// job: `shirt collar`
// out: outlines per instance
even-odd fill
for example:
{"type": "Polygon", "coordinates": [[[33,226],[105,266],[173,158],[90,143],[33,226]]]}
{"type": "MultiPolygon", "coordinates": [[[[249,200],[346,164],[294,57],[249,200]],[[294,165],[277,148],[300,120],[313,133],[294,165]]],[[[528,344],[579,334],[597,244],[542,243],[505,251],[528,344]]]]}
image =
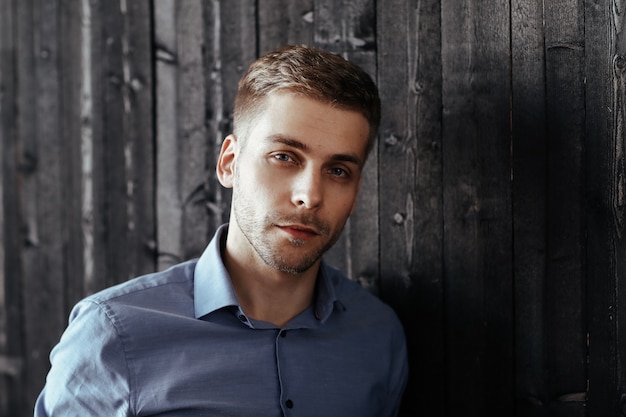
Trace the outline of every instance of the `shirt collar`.
{"type": "Polygon", "coordinates": [[[194,301],[195,317],[199,318],[219,309],[230,306],[238,306],[239,304],[228,273],[221,257],[221,241],[226,238],[227,225],[222,225],[217,230],[213,238],[197,262],[194,274],[194,301]]]}
{"type": "Polygon", "coordinates": [[[322,323],[326,321],[332,312],[335,305],[336,297],[334,289],[337,284],[337,278],[332,269],[331,269],[322,261],[316,285],[315,314],[316,318],[322,323]]]}
{"type": "MultiPolygon", "coordinates": [[[[239,303],[221,255],[221,242],[226,239],[228,223],[218,228],[213,238],[197,262],[194,274],[194,300],[195,317],[199,318],[225,307],[234,306],[238,307],[239,303]]],[[[322,323],[326,321],[332,312],[336,301],[335,288],[338,278],[332,269],[322,262],[316,285],[315,304],[315,317],[322,323]]]]}

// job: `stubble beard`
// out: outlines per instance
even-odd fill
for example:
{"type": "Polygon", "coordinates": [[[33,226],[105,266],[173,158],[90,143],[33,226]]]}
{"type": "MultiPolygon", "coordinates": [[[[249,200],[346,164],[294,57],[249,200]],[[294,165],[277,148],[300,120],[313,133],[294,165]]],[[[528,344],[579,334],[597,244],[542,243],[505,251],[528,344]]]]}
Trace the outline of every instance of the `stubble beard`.
{"type": "Polygon", "coordinates": [[[272,268],[282,272],[294,275],[303,273],[310,269],[337,241],[341,233],[341,229],[329,236],[330,230],[327,224],[311,216],[283,216],[272,214],[258,220],[255,215],[255,210],[252,204],[238,193],[234,193],[233,200],[233,213],[238,226],[244,236],[255,251],[265,264],[272,268]],[[322,238],[329,237],[321,247],[309,249],[305,248],[311,243],[306,240],[290,238],[287,240],[293,248],[303,248],[291,257],[274,242],[271,237],[273,229],[278,225],[294,223],[313,226],[319,233],[322,238]]]}

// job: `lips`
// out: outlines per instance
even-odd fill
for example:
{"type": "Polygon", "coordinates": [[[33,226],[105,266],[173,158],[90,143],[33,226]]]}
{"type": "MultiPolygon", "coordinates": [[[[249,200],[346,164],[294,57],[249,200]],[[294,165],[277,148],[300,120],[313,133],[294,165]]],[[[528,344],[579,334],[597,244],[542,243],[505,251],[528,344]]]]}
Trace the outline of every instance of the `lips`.
{"type": "Polygon", "coordinates": [[[294,238],[299,239],[310,239],[321,234],[314,228],[307,226],[296,224],[291,224],[287,225],[281,225],[277,226],[282,230],[294,238]]]}

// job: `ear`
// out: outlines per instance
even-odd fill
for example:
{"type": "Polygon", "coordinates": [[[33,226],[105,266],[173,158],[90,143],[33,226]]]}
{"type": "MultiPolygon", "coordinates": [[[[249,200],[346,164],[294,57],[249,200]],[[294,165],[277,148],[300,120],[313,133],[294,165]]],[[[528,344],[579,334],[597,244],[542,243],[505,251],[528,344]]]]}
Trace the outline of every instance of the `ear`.
{"type": "Polygon", "coordinates": [[[216,171],[217,177],[222,186],[229,188],[233,187],[235,172],[235,164],[238,153],[238,144],[236,136],[230,134],[223,141],[216,167],[216,171]]]}

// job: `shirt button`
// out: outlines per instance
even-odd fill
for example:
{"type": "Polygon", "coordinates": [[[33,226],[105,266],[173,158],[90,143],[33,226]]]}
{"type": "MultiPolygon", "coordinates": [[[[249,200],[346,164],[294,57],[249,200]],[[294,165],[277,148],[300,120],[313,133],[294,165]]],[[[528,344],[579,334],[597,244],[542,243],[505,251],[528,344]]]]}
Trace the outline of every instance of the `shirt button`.
{"type": "Polygon", "coordinates": [[[292,409],[294,404],[292,400],[288,399],[289,400],[286,400],[285,404],[288,409],[292,409]]]}
{"type": "Polygon", "coordinates": [[[286,334],[287,334],[285,330],[283,330],[282,332],[281,330],[280,336],[284,338],[285,336],[286,338],[286,334]]]}
{"type": "Polygon", "coordinates": [[[237,317],[244,323],[247,322],[247,318],[242,314],[237,317]]]}

